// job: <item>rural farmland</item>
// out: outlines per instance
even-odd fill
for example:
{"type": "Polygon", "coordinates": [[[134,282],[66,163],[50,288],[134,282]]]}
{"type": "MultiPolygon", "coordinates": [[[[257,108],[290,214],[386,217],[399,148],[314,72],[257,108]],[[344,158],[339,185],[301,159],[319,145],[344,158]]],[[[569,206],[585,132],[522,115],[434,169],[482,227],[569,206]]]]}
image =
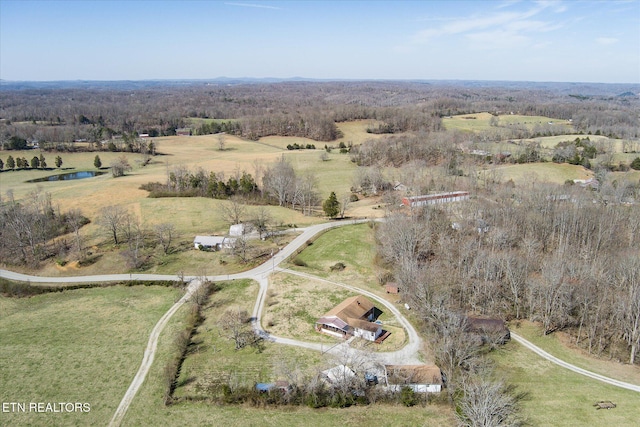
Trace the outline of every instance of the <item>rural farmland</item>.
{"type": "Polygon", "coordinates": [[[640,407],[640,59],[639,2],[443,2],[213,2],[0,2],[0,426],[188,426],[636,426],[640,407]]]}

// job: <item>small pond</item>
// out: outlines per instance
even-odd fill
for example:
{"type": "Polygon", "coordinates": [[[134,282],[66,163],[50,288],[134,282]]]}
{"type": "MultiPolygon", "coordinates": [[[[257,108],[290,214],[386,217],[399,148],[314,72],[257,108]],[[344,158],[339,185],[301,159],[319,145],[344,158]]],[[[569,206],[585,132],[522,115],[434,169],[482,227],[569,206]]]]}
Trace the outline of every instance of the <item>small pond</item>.
{"type": "Polygon", "coordinates": [[[70,180],[74,180],[94,177],[105,174],[105,172],[93,171],[81,171],[77,172],[69,173],[53,175],[27,181],[28,183],[38,182],[61,181],[70,180]]]}

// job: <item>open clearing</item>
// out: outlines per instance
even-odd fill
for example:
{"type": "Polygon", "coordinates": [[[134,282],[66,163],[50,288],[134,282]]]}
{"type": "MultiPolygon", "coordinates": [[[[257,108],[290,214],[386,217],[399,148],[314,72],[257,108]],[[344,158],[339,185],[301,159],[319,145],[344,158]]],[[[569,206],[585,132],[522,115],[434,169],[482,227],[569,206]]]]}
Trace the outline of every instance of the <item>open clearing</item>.
{"type": "MultiPolygon", "coordinates": [[[[451,408],[446,404],[433,404],[408,408],[400,405],[383,405],[355,406],[343,409],[324,408],[317,410],[304,407],[254,408],[249,406],[227,405],[221,406],[195,400],[185,400],[170,406],[163,406],[163,371],[171,351],[173,338],[183,328],[189,307],[183,306],[170,321],[160,340],[155,360],[145,384],[138,393],[124,419],[123,426],[153,425],[209,425],[244,426],[262,425],[269,426],[305,426],[315,425],[338,426],[359,426],[369,424],[384,426],[439,426],[456,424],[451,408]]],[[[281,379],[283,368],[297,367],[303,370],[319,366],[326,367],[333,362],[316,352],[295,347],[275,345],[266,342],[264,352],[259,354],[249,347],[236,352],[231,341],[219,336],[216,321],[227,308],[242,307],[250,310],[258,287],[251,281],[223,282],[222,289],[213,295],[205,312],[206,320],[199,328],[182,369],[175,397],[195,397],[206,398],[207,393],[203,387],[218,375],[235,372],[238,378],[251,382],[258,378],[268,380],[281,379]]]]}
{"type": "Polygon", "coordinates": [[[291,264],[286,267],[339,282],[345,283],[359,287],[381,295],[386,295],[383,288],[376,279],[378,269],[374,265],[373,261],[376,253],[374,230],[368,223],[331,229],[318,237],[299,254],[296,258],[307,266],[302,266],[291,264]],[[345,265],[345,270],[331,272],[331,267],[340,262],[345,265]]]}
{"type": "Polygon", "coordinates": [[[576,346],[574,341],[566,334],[562,332],[558,332],[551,334],[545,336],[541,327],[530,322],[522,321],[516,326],[510,326],[513,330],[534,344],[564,361],[599,374],[630,383],[640,385],[640,368],[628,364],[620,363],[591,355],[583,349],[576,346]]]}
{"type": "Polygon", "coordinates": [[[490,177],[504,183],[511,180],[518,186],[531,186],[537,183],[543,183],[564,184],[566,180],[583,179],[587,179],[593,177],[593,171],[587,169],[581,166],[564,163],[562,164],[548,162],[546,163],[533,163],[496,166],[489,168],[479,172],[479,177],[490,177]]]}
{"type": "Polygon", "coordinates": [[[4,425],[103,425],[109,420],[137,370],[150,332],[156,322],[180,296],[177,289],[154,286],[138,286],[132,287],[116,286],[103,288],[83,289],[46,294],[27,298],[0,298],[0,399],[4,402],[85,402],[91,404],[90,413],[2,413],[0,423],[4,425]]]}
{"type": "MultiPolygon", "coordinates": [[[[586,426],[595,425],[637,426],[638,402],[638,392],[626,390],[588,378],[560,367],[540,357],[513,341],[491,354],[491,358],[495,361],[497,376],[503,378],[517,386],[517,391],[526,393],[526,397],[521,403],[524,415],[530,425],[586,426]],[[592,405],[598,401],[611,401],[617,404],[617,408],[610,410],[598,410],[592,405]]],[[[574,362],[576,351],[566,349],[555,354],[557,349],[544,349],[561,358],[568,356],[565,360],[574,362]]],[[[618,364],[611,362],[606,362],[609,367],[605,374],[614,377],[618,364]]],[[[596,372],[599,364],[591,361],[585,367],[596,372]]],[[[520,334],[522,329],[516,329],[520,334]]]]}
{"type": "Polygon", "coordinates": [[[506,128],[517,126],[522,126],[528,129],[533,129],[537,126],[553,126],[554,130],[564,133],[571,133],[573,129],[573,125],[566,121],[542,116],[527,116],[515,114],[502,114],[497,117],[497,126],[491,126],[491,119],[493,115],[487,112],[482,113],[466,114],[443,118],[442,122],[446,130],[458,130],[470,132],[484,131],[488,131],[493,129],[506,128]]]}

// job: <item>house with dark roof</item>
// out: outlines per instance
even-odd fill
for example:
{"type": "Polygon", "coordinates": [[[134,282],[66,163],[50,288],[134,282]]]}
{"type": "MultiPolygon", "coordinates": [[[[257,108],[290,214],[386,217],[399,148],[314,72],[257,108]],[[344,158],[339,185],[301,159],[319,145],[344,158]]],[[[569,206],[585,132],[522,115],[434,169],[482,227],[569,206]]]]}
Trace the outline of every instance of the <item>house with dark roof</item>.
{"type": "Polygon", "coordinates": [[[322,317],[316,321],[316,331],[341,338],[347,338],[353,336],[360,337],[370,341],[375,341],[382,333],[382,329],[381,324],[374,322],[383,312],[375,307],[371,301],[362,295],[358,295],[347,299],[329,311],[322,317]]]}
{"type": "Polygon", "coordinates": [[[467,316],[466,321],[465,332],[475,336],[479,344],[486,344],[491,342],[505,344],[510,338],[510,332],[504,320],[497,318],[490,318],[474,316],[467,316]]]}

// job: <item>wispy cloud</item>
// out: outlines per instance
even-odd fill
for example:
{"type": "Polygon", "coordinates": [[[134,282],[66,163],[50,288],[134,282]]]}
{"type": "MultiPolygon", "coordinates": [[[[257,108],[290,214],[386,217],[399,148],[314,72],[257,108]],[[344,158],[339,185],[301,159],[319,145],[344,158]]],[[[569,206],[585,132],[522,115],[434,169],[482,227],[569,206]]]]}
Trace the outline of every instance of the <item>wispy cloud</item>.
{"type": "Polygon", "coordinates": [[[268,9],[275,10],[283,10],[279,7],[268,5],[261,4],[243,3],[238,3],[224,2],[225,5],[241,7],[254,8],[268,9]]]}
{"type": "Polygon", "coordinates": [[[561,28],[562,24],[556,23],[549,19],[543,20],[538,17],[543,11],[547,10],[557,13],[565,11],[566,7],[558,2],[548,1],[535,2],[533,7],[523,10],[512,11],[504,10],[508,7],[518,4],[517,2],[506,2],[500,5],[494,12],[450,19],[445,20],[439,25],[419,31],[412,38],[413,44],[428,44],[436,39],[441,37],[460,36],[475,44],[480,44],[485,48],[502,48],[507,47],[530,40],[535,34],[553,31],[561,28]]]}
{"type": "Polygon", "coordinates": [[[598,45],[611,45],[617,43],[619,40],[617,38],[605,37],[599,37],[601,38],[596,38],[595,40],[598,45]]]}

